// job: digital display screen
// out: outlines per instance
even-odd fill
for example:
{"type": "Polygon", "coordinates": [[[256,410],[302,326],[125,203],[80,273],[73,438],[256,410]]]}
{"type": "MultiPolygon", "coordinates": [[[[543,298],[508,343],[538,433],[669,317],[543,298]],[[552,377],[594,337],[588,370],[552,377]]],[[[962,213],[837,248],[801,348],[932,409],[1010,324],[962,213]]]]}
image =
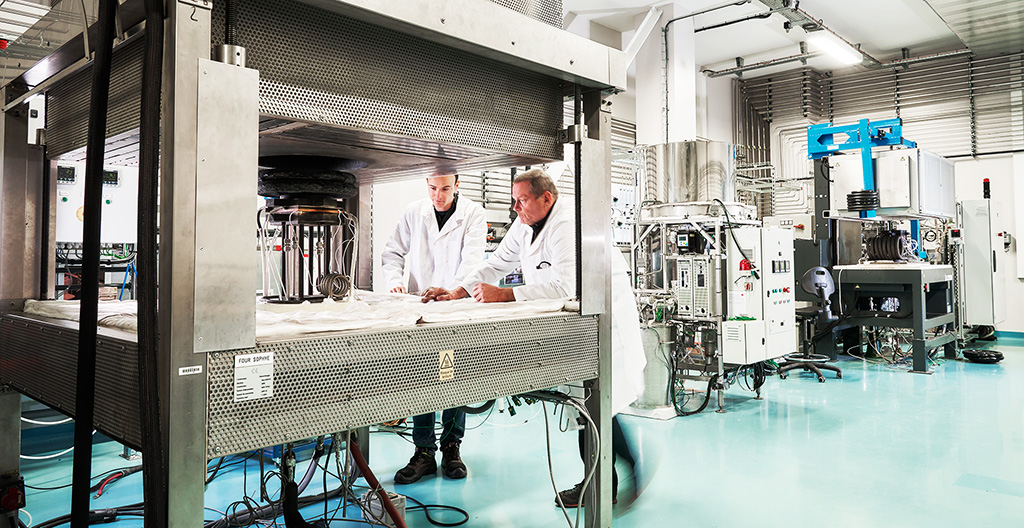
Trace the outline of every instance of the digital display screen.
{"type": "Polygon", "coordinates": [[[677,247],[689,247],[689,238],[687,234],[678,234],[677,239],[677,247]]]}
{"type": "Polygon", "coordinates": [[[57,183],[74,183],[76,179],[74,167],[64,166],[58,166],[57,171],[57,183]]]}
{"type": "Polygon", "coordinates": [[[697,277],[697,286],[700,287],[705,287],[705,275],[703,274],[698,274],[697,277]]]}
{"type": "Polygon", "coordinates": [[[105,185],[111,185],[116,186],[119,182],[119,177],[117,171],[110,171],[104,170],[102,183],[105,185]]]}

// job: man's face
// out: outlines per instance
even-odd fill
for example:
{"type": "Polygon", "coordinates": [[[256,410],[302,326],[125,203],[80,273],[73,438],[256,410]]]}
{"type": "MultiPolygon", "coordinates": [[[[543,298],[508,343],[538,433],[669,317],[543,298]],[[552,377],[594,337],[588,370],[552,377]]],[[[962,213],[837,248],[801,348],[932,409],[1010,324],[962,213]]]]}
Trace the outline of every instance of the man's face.
{"type": "Polygon", "coordinates": [[[532,195],[529,182],[514,183],[512,189],[512,196],[514,201],[513,208],[524,224],[530,225],[534,224],[542,219],[547,215],[554,203],[554,199],[550,192],[544,192],[540,197],[532,195]]]}
{"type": "Polygon", "coordinates": [[[448,210],[452,205],[459,183],[456,179],[456,175],[447,175],[427,178],[428,190],[429,197],[433,204],[435,210],[443,212],[448,210]]]}

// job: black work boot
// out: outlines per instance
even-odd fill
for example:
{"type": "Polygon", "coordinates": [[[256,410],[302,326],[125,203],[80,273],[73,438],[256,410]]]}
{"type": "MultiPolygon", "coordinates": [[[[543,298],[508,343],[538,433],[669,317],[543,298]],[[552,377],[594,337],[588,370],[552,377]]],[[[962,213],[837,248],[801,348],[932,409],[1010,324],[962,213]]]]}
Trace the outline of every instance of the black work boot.
{"type": "Polygon", "coordinates": [[[451,479],[464,479],[467,475],[467,470],[466,465],[461,461],[459,450],[459,444],[453,442],[447,444],[441,448],[442,454],[442,466],[445,476],[451,479]]]}
{"type": "Polygon", "coordinates": [[[416,447],[416,451],[406,466],[401,469],[395,474],[394,481],[397,484],[408,484],[416,482],[423,476],[436,472],[437,468],[435,457],[435,450],[421,447],[416,447]]]}
{"type": "MultiPolygon", "coordinates": [[[[583,484],[582,482],[575,485],[573,488],[559,492],[554,504],[559,505],[559,497],[562,503],[566,508],[572,508],[579,507],[583,501],[583,496],[582,492],[583,484]]],[[[613,473],[613,495],[612,504],[617,504],[617,478],[613,473]]]]}

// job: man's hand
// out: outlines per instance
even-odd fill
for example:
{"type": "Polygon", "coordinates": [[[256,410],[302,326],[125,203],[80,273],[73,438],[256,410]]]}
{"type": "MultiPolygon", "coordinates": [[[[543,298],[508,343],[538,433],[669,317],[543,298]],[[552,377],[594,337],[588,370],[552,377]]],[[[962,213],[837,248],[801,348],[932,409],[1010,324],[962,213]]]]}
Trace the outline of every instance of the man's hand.
{"type": "Polygon", "coordinates": [[[473,287],[473,296],[477,302],[507,302],[515,300],[514,294],[511,288],[503,288],[484,283],[479,283],[473,287]]]}
{"type": "Polygon", "coordinates": [[[406,287],[402,286],[396,286],[398,287],[394,287],[389,290],[390,293],[408,293],[406,287]]]}
{"type": "Polygon", "coordinates": [[[468,292],[463,288],[459,287],[453,290],[449,290],[438,287],[432,287],[426,289],[423,294],[421,300],[425,303],[432,301],[446,301],[464,298],[469,296],[468,292]]]}

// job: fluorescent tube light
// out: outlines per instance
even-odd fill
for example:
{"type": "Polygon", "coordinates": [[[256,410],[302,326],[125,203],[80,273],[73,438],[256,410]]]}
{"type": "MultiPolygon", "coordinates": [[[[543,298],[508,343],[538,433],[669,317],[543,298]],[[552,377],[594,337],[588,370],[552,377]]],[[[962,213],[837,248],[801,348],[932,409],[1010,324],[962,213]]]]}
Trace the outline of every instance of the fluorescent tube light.
{"type": "Polygon", "coordinates": [[[823,31],[808,36],[808,42],[815,47],[831,56],[831,57],[840,61],[844,64],[851,65],[860,64],[862,61],[862,54],[857,50],[841,40],[823,31]]]}

